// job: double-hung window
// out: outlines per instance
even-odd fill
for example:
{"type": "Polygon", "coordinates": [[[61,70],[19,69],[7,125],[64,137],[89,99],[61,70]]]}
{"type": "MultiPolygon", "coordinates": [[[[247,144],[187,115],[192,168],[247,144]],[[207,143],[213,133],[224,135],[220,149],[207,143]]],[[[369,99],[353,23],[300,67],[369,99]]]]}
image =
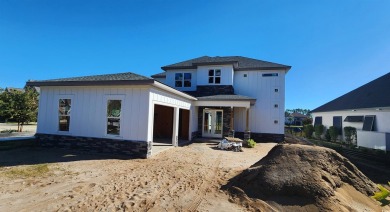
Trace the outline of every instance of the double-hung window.
{"type": "Polygon", "coordinates": [[[175,87],[191,87],[191,82],[192,74],[190,73],[175,73],[175,87]]]}
{"type": "Polygon", "coordinates": [[[209,84],[220,84],[221,82],[221,70],[219,69],[209,69],[208,74],[209,79],[208,80],[209,84]]]}
{"type": "Polygon", "coordinates": [[[59,99],[59,115],[58,113],[59,121],[58,130],[67,132],[69,131],[71,114],[71,99],[59,99]]]}
{"type": "Polygon", "coordinates": [[[107,100],[107,135],[120,135],[120,128],[121,112],[122,100],[107,100]]]}

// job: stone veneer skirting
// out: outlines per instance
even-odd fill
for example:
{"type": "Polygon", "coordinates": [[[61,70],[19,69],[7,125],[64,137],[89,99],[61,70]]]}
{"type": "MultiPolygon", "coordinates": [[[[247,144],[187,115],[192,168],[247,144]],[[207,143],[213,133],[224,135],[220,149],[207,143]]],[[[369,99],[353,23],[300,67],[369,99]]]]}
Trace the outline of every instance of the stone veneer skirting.
{"type": "Polygon", "coordinates": [[[63,135],[43,134],[38,134],[38,132],[35,136],[40,146],[49,147],[57,147],[61,148],[74,149],[88,152],[97,153],[101,153],[117,155],[122,157],[131,158],[148,158],[151,154],[151,149],[152,147],[151,142],[141,141],[119,140],[115,139],[101,138],[86,137],[76,136],[63,135]]]}
{"type": "MultiPolygon", "coordinates": [[[[250,135],[251,139],[252,139],[256,142],[283,142],[284,140],[284,134],[277,134],[263,133],[259,133],[251,132],[250,135]]],[[[235,137],[241,138],[244,139],[244,132],[235,132],[235,137]]]]}

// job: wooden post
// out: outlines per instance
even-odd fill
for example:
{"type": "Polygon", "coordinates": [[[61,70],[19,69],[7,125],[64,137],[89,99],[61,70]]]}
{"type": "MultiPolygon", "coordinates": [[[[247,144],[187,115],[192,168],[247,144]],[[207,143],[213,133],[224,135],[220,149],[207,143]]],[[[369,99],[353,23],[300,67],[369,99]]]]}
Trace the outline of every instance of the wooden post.
{"type": "Polygon", "coordinates": [[[230,124],[230,129],[231,131],[234,130],[234,111],[233,107],[231,107],[231,111],[230,124]]]}

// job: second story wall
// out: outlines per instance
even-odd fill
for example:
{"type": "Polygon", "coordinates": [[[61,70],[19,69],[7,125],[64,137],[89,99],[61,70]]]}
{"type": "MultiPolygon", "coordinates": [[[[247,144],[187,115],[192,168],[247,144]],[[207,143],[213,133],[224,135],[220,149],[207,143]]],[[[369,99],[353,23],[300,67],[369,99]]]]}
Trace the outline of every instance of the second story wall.
{"type": "Polygon", "coordinates": [[[250,114],[250,127],[252,132],[262,132],[282,134],[284,133],[284,126],[285,86],[285,71],[269,70],[262,70],[260,71],[236,71],[234,75],[234,90],[236,94],[252,97],[256,99],[255,105],[251,107],[250,114]]]}
{"type": "Polygon", "coordinates": [[[197,85],[233,85],[233,78],[234,74],[232,65],[217,65],[213,66],[198,66],[197,73],[197,85]]]}
{"type": "Polygon", "coordinates": [[[195,69],[185,69],[183,70],[168,70],[166,73],[166,78],[164,82],[163,83],[176,89],[182,91],[194,91],[196,90],[197,80],[197,73],[195,69]]]}

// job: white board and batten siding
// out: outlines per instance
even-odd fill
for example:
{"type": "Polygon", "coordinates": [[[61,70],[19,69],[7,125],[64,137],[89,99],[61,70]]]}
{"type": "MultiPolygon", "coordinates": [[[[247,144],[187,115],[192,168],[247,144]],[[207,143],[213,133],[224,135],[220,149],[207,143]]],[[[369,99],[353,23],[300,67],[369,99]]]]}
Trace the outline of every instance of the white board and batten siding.
{"type": "Polygon", "coordinates": [[[103,87],[99,86],[77,87],[48,87],[42,86],[41,91],[39,106],[37,133],[54,134],[77,136],[105,138],[121,139],[137,141],[147,141],[149,108],[149,88],[145,86],[139,86],[103,87]],[[122,99],[120,129],[120,136],[112,136],[106,134],[107,116],[107,99],[122,99]],[[71,105],[70,128],[69,132],[64,132],[58,131],[58,115],[59,99],[67,99],[71,98],[71,105]]]}
{"type": "MultiPolygon", "coordinates": [[[[150,88],[149,105],[150,105],[149,110],[149,114],[150,114],[148,122],[149,122],[148,129],[148,139],[150,142],[153,138],[154,109],[154,105],[161,105],[170,107],[174,108],[174,112],[175,111],[177,110],[177,114],[179,109],[191,110],[192,108],[192,100],[190,100],[157,88],[150,88]]],[[[193,117],[191,112],[190,115],[190,129],[192,129],[191,126],[192,121],[193,117]]]]}
{"type": "MultiPolygon", "coordinates": [[[[256,99],[255,105],[251,106],[249,112],[249,130],[256,133],[267,133],[284,134],[285,87],[285,71],[269,70],[255,70],[253,71],[238,71],[234,72],[234,89],[236,94],[252,97],[256,99]],[[263,76],[263,74],[271,74],[276,72],[279,76],[263,76]]],[[[245,123],[246,113],[245,108],[235,108],[234,121],[235,131],[245,131],[245,123]]]]}

